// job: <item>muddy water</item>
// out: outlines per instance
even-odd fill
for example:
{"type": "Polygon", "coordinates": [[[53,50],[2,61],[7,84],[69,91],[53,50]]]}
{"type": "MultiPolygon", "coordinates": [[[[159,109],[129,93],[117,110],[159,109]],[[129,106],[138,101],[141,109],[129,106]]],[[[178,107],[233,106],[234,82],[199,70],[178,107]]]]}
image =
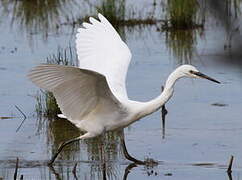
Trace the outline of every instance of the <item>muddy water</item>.
{"type": "MultiPolygon", "coordinates": [[[[223,46],[227,43],[226,32],[223,25],[213,19],[209,19],[204,30],[193,31],[186,35],[187,40],[184,44],[168,43],[174,37],[179,37],[179,35],[157,31],[157,26],[147,26],[127,28],[123,27],[120,30],[133,55],[127,78],[127,88],[130,99],[145,101],[152,99],[158,95],[165,80],[171,71],[184,61],[189,62],[197,67],[202,72],[221,81],[220,85],[204,80],[181,79],[176,85],[174,96],[166,105],[167,111],[165,133],[162,132],[160,112],[155,113],[134,124],[125,130],[126,143],[130,153],[141,159],[152,158],[160,163],[156,166],[140,166],[134,167],[123,157],[120,147],[119,138],[115,132],[92,140],[76,143],[66,148],[62,153],[52,169],[45,165],[60,143],[68,139],[76,136],[80,133],[72,124],[65,120],[56,119],[51,121],[43,118],[37,117],[35,111],[36,101],[34,97],[39,89],[26,79],[27,72],[35,65],[45,62],[47,56],[57,53],[58,47],[66,48],[70,45],[74,47],[74,41],[76,28],[66,25],[62,25],[57,32],[51,29],[47,30],[49,36],[45,36],[39,31],[31,33],[25,29],[20,29],[17,23],[10,27],[10,15],[1,21],[0,56],[0,116],[13,118],[0,118],[0,177],[12,180],[17,156],[20,162],[18,176],[23,175],[25,179],[74,179],[73,168],[77,162],[76,174],[78,179],[203,179],[229,179],[226,173],[227,165],[230,155],[235,155],[232,178],[237,179],[241,178],[242,156],[241,150],[242,126],[241,115],[242,101],[241,58],[239,54],[233,55],[233,43],[230,51],[223,46]],[[19,127],[23,120],[22,114],[16,109],[15,104],[26,114],[27,118],[19,129],[19,127]]],[[[172,42],[179,41],[174,38],[172,42]]]]}

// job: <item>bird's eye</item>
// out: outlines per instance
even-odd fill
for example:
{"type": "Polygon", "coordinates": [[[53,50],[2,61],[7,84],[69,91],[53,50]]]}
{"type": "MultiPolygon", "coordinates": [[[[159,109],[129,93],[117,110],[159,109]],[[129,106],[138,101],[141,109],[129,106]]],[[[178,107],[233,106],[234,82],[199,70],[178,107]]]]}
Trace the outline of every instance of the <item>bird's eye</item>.
{"type": "Polygon", "coordinates": [[[192,70],[190,70],[189,73],[193,74],[195,72],[192,70]]]}

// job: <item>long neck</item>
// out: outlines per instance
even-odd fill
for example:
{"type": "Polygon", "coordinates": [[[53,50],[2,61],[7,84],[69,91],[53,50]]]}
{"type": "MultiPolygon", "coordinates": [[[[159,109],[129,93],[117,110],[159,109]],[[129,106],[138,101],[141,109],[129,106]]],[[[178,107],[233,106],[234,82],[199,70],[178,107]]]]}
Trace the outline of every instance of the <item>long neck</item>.
{"type": "Polygon", "coordinates": [[[140,117],[143,117],[156,111],[169,100],[173,93],[174,89],[174,85],[177,80],[183,76],[181,74],[177,69],[171,73],[168,78],[165,84],[164,90],[163,91],[159,96],[152,100],[145,103],[144,102],[144,106],[141,109],[140,113],[139,114],[140,117]]]}

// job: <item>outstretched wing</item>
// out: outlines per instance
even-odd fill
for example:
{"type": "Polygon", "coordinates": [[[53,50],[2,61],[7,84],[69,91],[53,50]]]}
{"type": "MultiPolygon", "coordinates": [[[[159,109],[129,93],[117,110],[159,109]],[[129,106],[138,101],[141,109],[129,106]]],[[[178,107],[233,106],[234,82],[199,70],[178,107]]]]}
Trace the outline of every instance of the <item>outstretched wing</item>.
{"type": "Polygon", "coordinates": [[[106,18],[102,15],[98,13],[99,21],[91,17],[90,18],[90,23],[83,22],[83,28],[79,28],[76,38],[76,45],[79,62],[79,67],[83,69],[87,69],[103,74],[106,78],[110,88],[113,93],[118,99],[127,98],[126,85],[125,87],[126,76],[128,68],[131,58],[131,52],[127,46],[122,40],[119,35],[114,28],[106,18]]]}
{"type": "Polygon", "coordinates": [[[94,110],[97,104],[104,102],[110,106],[104,108],[116,107],[117,109],[122,111],[122,105],[111,92],[107,83],[106,78],[102,75],[98,73],[92,71],[80,69],[76,67],[59,65],[40,65],[31,70],[31,71],[28,75],[31,81],[40,87],[53,93],[62,112],[67,118],[72,121],[81,120],[89,113],[94,110]]]}

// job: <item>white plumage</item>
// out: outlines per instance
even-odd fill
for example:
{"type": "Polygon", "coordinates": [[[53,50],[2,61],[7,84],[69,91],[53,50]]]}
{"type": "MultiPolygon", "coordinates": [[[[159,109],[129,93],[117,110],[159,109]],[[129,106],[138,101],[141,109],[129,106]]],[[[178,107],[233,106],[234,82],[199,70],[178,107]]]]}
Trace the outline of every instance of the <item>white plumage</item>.
{"type": "Polygon", "coordinates": [[[83,119],[100,104],[108,104],[112,106],[119,106],[120,104],[118,100],[113,96],[107,84],[106,79],[104,76],[95,72],[78,68],[76,67],[56,65],[41,65],[38,66],[30,72],[29,76],[34,83],[45,90],[53,92],[59,106],[65,117],[78,126],[78,122],[83,119]]]}
{"type": "MultiPolygon", "coordinates": [[[[185,65],[178,67],[175,71],[171,73],[166,82],[163,93],[156,98],[148,102],[140,102],[129,100],[128,98],[125,84],[127,71],[131,58],[131,54],[129,49],[112,26],[104,16],[98,13],[99,21],[91,17],[89,23],[83,23],[83,28],[79,28],[76,37],[76,46],[79,62],[78,67],[65,66],[61,65],[40,65],[31,70],[29,77],[33,83],[44,89],[53,93],[63,114],[58,116],[69,120],[86,133],[74,140],[84,139],[94,137],[99,135],[106,131],[120,129],[125,127],[143,117],[157,110],[172,96],[176,80],[182,77],[205,78],[218,83],[219,82],[201,73],[194,67],[190,65],[185,65]]],[[[61,150],[65,145],[70,143],[70,141],[61,146],[57,154],[53,157],[51,162],[53,162],[61,150]]]]}
{"type": "Polygon", "coordinates": [[[126,76],[128,68],[131,58],[131,52],[127,46],[122,40],[119,35],[113,27],[103,15],[98,14],[100,21],[95,20],[94,18],[90,17],[90,23],[83,23],[83,28],[79,28],[76,37],[76,43],[77,53],[79,61],[79,68],[85,69],[92,70],[104,75],[107,79],[109,85],[111,89],[115,96],[119,99],[128,99],[125,84],[126,76]]]}

